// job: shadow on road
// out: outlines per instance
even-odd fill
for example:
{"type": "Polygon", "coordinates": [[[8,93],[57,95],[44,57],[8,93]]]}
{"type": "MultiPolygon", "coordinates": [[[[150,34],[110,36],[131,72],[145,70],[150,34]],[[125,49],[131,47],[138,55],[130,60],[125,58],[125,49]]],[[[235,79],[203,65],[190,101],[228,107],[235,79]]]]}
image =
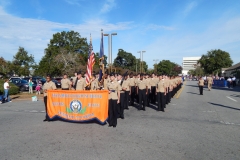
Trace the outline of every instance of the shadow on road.
{"type": "Polygon", "coordinates": [[[199,95],[199,93],[189,92],[185,92],[187,93],[199,95]]]}
{"type": "Polygon", "coordinates": [[[220,104],[212,103],[213,102],[208,102],[208,103],[213,105],[218,106],[225,108],[227,108],[240,111],[240,109],[238,108],[231,107],[220,104]]]}

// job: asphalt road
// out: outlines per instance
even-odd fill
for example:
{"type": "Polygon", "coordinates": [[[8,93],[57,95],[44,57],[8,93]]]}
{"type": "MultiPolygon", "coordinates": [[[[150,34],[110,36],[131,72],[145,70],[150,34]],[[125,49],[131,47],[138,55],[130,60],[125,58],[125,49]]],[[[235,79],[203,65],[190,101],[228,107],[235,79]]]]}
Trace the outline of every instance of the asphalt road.
{"type": "Polygon", "coordinates": [[[121,159],[125,160],[129,159],[133,160],[138,159],[143,160],[147,159],[166,160],[219,160],[231,160],[240,159],[240,88],[231,89],[221,88],[214,88],[211,92],[204,88],[203,95],[199,95],[198,87],[196,87],[197,82],[190,81],[186,83],[178,99],[174,98],[171,104],[167,106],[165,113],[156,111],[154,107],[146,108],[146,111],[138,111],[134,106],[125,112],[125,120],[119,119],[118,124],[116,128],[109,128],[108,125],[100,125],[96,123],[72,123],[60,121],[48,122],[43,122],[44,116],[44,107],[42,101],[35,102],[15,100],[11,103],[0,104],[0,160],[30,160],[41,159],[64,160],[68,159],[97,160],[116,160],[121,159]]]}

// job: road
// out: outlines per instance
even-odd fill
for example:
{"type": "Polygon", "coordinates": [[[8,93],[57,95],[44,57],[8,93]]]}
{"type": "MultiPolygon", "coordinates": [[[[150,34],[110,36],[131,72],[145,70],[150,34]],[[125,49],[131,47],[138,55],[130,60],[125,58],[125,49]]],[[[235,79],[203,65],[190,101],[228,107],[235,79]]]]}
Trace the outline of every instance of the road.
{"type": "Polygon", "coordinates": [[[48,122],[43,122],[44,116],[44,109],[42,101],[35,102],[19,100],[16,100],[11,103],[0,104],[0,159],[7,160],[25,160],[44,159],[63,160],[70,159],[99,160],[114,159],[133,160],[138,159],[143,160],[147,159],[152,160],[157,160],[161,159],[166,160],[211,160],[209,159],[220,160],[224,159],[231,160],[240,159],[240,88],[231,89],[221,88],[214,88],[211,92],[204,88],[203,95],[199,95],[198,87],[196,87],[197,81],[190,81],[185,84],[179,97],[173,99],[171,104],[167,105],[166,112],[157,112],[154,105],[144,111],[139,111],[134,107],[130,107],[130,109],[125,111],[125,120],[119,119],[118,124],[116,128],[110,128],[106,125],[103,126],[96,123],[72,123],[60,121],[48,122]]]}

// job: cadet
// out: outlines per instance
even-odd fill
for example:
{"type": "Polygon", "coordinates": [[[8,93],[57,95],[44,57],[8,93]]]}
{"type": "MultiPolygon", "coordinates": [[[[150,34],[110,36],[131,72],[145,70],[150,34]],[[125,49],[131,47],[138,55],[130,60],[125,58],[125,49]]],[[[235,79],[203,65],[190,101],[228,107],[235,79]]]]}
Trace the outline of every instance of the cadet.
{"type": "Polygon", "coordinates": [[[166,89],[166,104],[170,103],[170,93],[169,95],[170,82],[168,78],[168,76],[164,76],[165,85],[166,89]]]}
{"type": "Polygon", "coordinates": [[[122,76],[122,75],[119,74],[117,77],[117,80],[120,86],[120,103],[118,105],[118,109],[119,117],[122,119],[124,119],[124,113],[125,99],[125,90],[124,86],[123,82],[124,84],[124,80],[122,76]]]}
{"type": "Polygon", "coordinates": [[[155,75],[153,72],[152,77],[150,80],[151,90],[150,88],[151,92],[151,103],[154,104],[156,103],[156,83],[157,85],[155,75]]]}
{"type": "Polygon", "coordinates": [[[129,86],[130,84],[130,95],[131,93],[130,100],[130,105],[133,106],[134,106],[135,91],[135,78],[133,77],[133,73],[130,73],[129,86]]]}
{"type": "Polygon", "coordinates": [[[140,78],[137,84],[137,93],[139,97],[139,106],[138,110],[142,110],[141,109],[145,111],[146,100],[146,96],[148,93],[147,94],[148,88],[147,81],[143,79],[143,73],[142,75],[141,73],[140,78]]]}
{"type": "Polygon", "coordinates": [[[85,90],[86,82],[85,78],[83,78],[81,72],[78,72],[77,78],[74,85],[75,90],[85,90]]]}
{"type": "Polygon", "coordinates": [[[120,92],[121,88],[118,82],[116,81],[115,80],[114,73],[111,73],[110,76],[110,81],[107,86],[107,88],[109,92],[109,109],[108,113],[109,121],[108,119],[109,125],[109,127],[116,127],[117,125],[117,106],[120,102],[120,92]]]}
{"type": "MultiPolygon", "coordinates": [[[[148,89],[147,88],[146,102],[146,106],[148,106],[149,108],[150,104],[150,100],[151,94],[150,96],[151,90],[151,83],[150,82],[151,78],[150,80],[148,73],[145,77],[145,79],[147,83],[148,89]]],[[[155,96],[155,95],[154,94],[154,96],[155,96]]]]}
{"type": "Polygon", "coordinates": [[[208,90],[210,91],[212,89],[213,79],[211,76],[211,75],[207,78],[208,86],[208,90]]]}
{"type": "Polygon", "coordinates": [[[97,80],[95,75],[92,75],[91,84],[91,90],[98,90],[100,88],[98,84],[98,78],[97,80]]]}
{"type": "Polygon", "coordinates": [[[164,112],[165,105],[165,101],[166,89],[163,78],[162,76],[159,76],[159,80],[160,80],[157,85],[157,91],[156,95],[157,93],[158,107],[158,111],[162,111],[164,112]]]}
{"type": "Polygon", "coordinates": [[[71,88],[72,82],[67,78],[67,74],[64,74],[63,79],[61,81],[61,86],[62,90],[69,90],[71,88]]]}
{"type": "Polygon", "coordinates": [[[42,121],[46,122],[44,121],[50,121],[50,120],[47,113],[47,91],[50,90],[55,90],[56,88],[56,87],[55,83],[51,81],[51,79],[50,75],[47,75],[46,80],[46,81],[43,86],[44,97],[44,101],[46,114],[45,119],[42,121]]]}
{"type": "Polygon", "coordinates": [[[125,90],[125,97],[124,95],[125,99],[124,101],[125,105],[124,103],[124,109],[128,109],[126,110],[130,109],[128,108],[129,104],[130,92],[130,82],[128,76],[127,72],[126,74],[125,72],[124,79],[122,86],[122,89],[125,90]]]}
{"type": "Polygon", "coordinates": [[[77,78],[77,71],[76,73],[75,71],[74,76],[72,79],[72,87],[73,87],[77,78]]]}
{"type": "Polygon", "coordinates": [[[204,81],[201,76],[198,83],[199,87],[200,95],[203,95],[203,91],[204,81]]]}

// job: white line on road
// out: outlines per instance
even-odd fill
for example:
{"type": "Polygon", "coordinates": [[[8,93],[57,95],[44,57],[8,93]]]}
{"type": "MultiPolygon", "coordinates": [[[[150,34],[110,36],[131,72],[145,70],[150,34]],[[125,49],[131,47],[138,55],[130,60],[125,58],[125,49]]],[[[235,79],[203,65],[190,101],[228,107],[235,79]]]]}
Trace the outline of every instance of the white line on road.
{"type": "Polygon", "coordinates": [[[226,96],[228,98],[236,102],[238,101],[230,97],[226,96]]]}

